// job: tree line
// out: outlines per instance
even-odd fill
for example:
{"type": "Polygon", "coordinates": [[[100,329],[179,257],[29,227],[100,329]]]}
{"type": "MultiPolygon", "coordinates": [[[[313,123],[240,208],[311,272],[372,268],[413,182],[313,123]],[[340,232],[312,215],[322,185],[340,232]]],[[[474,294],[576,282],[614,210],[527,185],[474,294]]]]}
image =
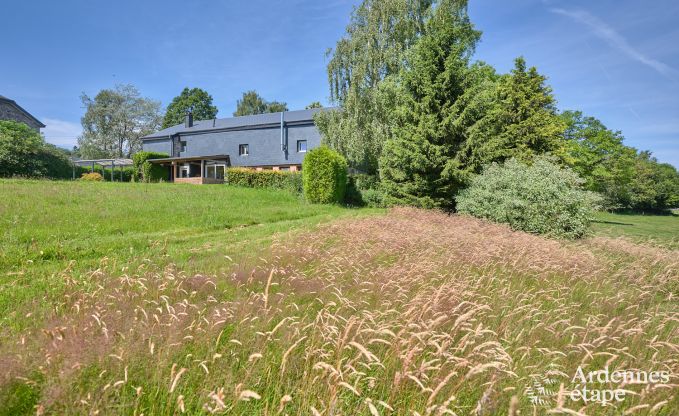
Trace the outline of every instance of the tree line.
{"type": "Polygon", "coordinates": [[[609,208],[658,209],[679,206],[679,175],[672,165],[660,163],[647,151],[641,151],[625,145],[622,133],[607,128],[597,119],[577,111],[558,111],[552,90],[545,77],[518,56],[510,73],[500,74],[490,65],[472,59],[481,34],[468,17],[466,0],[365,0],[354,10],[345,34],[329,53],[328,74],[331,99],[342,111],[323,112],[315,117],[325,143],[345,156],[354,170],[378,177],[387,203],[431,207],[454,208],[456,195],[488,165],[514,159],[529,163],[536,155],[552,155],[561,165],[570,167],[585,180],[585,188],[603,194],[609,208]]]}

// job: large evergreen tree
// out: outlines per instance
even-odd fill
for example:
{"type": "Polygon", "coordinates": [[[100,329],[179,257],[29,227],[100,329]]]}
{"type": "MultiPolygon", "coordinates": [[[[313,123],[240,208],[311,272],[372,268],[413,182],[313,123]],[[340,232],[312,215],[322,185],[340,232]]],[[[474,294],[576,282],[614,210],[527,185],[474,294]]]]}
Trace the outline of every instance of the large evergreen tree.
{"type": "Polygon", "coordinates": [[[527,161],[540,154],[551,153],[562,158],[566,157],[563,139],[564,124],[557,113],[555,101],[551,89],[546,83],[546,78],[538,73],[535,67],[527,68],[524,58],[518,58],[511,73],[502,76],[491,89],[491,101],[486,106],[478,119],[467,127],[467,136],[464,146],[456,157],[460,169],[477,174],[484,166],[494,162],[500,162],[512,158],[527,161]]]}
{"type": "Polygon", "coordinates": [[[444,207],[452,205],[454,196],[461,183],[450,172],[450,164],[465,137],[465,131],[457,122],[461,110],[456,103],[465,91],[465,85],[470,74],[469,61],[480,35],[473,27],[467,14],[467,2],[462,0],[444,0],[438,4],[432,17],[427,21],[425,35],[421,37],[408,56],[408,65],[401,71],[398,82],[398,105],[394,113],[397,121],[393,131],[393,137],[386,141],[380,160],[380,178],[389,203],[396,203],[427,207],[444,207]]]}
{"type": "Polygon", "coordinates": [[[204,90],[199,88],[184,88],[178,97],[177,95],[168,106],[164,118],[162,127],[165,128],[179,124],[184,122],[186,113],[191,109],[195,120],[206,120],[215,118],[218,112],[217,107],[213,105],[213,99],[211,95],[204,90]]]}

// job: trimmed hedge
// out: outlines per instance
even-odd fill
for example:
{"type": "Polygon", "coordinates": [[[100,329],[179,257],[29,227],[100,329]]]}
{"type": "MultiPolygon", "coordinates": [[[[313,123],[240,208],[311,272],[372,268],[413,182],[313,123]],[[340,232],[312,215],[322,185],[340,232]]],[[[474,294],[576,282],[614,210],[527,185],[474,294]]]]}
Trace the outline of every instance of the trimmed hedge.
{"type": "Polygon", "coordinates": [[[133,155],[133,180],[136,182],[157,182],[168,179],[168,172],[167,168],[149,162],[148,160],[166,158],[170,156],[165,153],[140,151],[133,155]]]}
{"type": "Polygon", "coordinates": [[[304,159],[303,166],[303,184],[304,194],[307,200],[312,203],[338,203],[343,202],[347,186],[347,160],[335,151],[325,146],[321,146],[308,152],[304,159]]]}
{"type": "Polygon", "coordinates": [[[233,167],[235,168],[227,168],[226,177],[226,182],[231,185],[258,188],[271,188],[287,190],[297,194],[302,194],[302,175],[298,172],[284,171],[264,170],[258,171],[253,169],[233,167]]]}

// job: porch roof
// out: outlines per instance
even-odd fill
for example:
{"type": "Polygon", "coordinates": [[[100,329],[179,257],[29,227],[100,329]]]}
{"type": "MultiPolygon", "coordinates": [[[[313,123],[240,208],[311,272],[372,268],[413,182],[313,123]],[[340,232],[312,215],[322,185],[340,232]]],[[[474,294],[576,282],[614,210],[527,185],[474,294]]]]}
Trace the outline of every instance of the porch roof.
{"type": "Polygon", "coordinates": [[[204,160],[207,161],[223,161],[230,162],[230,155],[208,155],[206,156],[199,156],[181,157],[177,157],[154,159],[147,160],[152,163],[165,164],[169,163],[173,164],[185,162],[198,161],[204,160]]]}

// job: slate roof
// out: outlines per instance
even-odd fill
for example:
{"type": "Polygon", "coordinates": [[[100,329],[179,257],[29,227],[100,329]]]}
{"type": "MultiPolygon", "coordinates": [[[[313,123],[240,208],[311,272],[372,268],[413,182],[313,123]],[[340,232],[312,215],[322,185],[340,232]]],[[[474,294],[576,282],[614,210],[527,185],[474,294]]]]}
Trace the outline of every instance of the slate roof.
{"type": "MultiPolygon", "coordinates": [[[[281,112],[271,113],[216,119],[202,120],[194,121],[193,127],[187,128],[183,123],[155,132],[143,137],[142,140],[149,139],[165,138],[171,135],[182,133],[192,133],[219,130],[235,130],[262,127],[272,125],[280,124],[281,112]]],[[[313,115],[320,111],[329,110],[335,108],[316,108],[314,109],[290,111],[284,112],[284,122],[287,124],[296,123],[313,122],[313,115]]]]}
{"type": "Polygon", "coordinates": [[[46,127],[43,123],[27,111],[24,109],[13,100],[1,95],[0,96],[0,102],[5,102],[10,104],[17,108],[19,111],[23,113],[28,117],[34,120],[39,126],[43,128],[46,127]]]}

